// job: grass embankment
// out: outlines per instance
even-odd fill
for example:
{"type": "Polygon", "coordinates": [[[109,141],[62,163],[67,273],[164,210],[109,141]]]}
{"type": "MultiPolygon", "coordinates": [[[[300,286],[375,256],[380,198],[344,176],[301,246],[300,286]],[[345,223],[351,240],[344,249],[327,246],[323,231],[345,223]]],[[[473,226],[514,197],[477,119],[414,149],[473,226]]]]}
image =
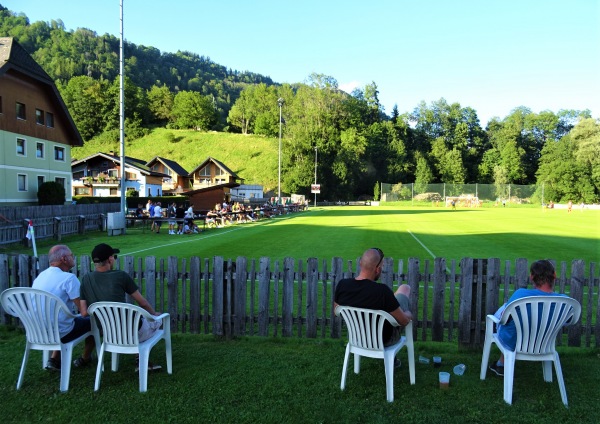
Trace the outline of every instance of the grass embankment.
{"type": "MultiPolygon", "coordinates": [[[[126,155],[132,157],[148,161],[157,156],[163,157],[177,162],[189,172],[193,170],[209,156],[222,162],[240,177],[245,179],[245,184],[252,184],[263,185],[265,192],[277,187],[278,157],[278,140],[254,135],[247,135],[217,132],[201,132],[190,130],[176,130],[160,128],[153,130],[145,137],[126,143],[126,155]]],[[[81,159],[99,152],[107,153],[111,151],[120,152],[118,139],[109,144],[103,139],[88,140],[82,147],[76,147],[72,149],[72,158],[81,159]]]]}

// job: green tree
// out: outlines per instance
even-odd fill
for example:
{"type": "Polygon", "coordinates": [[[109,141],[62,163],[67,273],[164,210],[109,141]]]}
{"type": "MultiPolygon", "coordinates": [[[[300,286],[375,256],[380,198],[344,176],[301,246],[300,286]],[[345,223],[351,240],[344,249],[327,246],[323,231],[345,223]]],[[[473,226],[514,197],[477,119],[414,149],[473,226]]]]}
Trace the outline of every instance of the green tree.
{"type": "Polygon", "coordinates": [[[172,112],[173,120],[172,127],[182,129],[210,130],[217,123],[217,114],[212,103],[211,99],[196,92],[185,91],[181,91],[174,97],[174,104],[172,112]]]}
{"type": "Polygon", "coordinates": [[[147,94],[149,112],[152,114],[152,121],[165,124],[171,119],[171,113],[174,102],[174,95],[164,83],[162,86],[153,85],[150,89],[147,94]]]}

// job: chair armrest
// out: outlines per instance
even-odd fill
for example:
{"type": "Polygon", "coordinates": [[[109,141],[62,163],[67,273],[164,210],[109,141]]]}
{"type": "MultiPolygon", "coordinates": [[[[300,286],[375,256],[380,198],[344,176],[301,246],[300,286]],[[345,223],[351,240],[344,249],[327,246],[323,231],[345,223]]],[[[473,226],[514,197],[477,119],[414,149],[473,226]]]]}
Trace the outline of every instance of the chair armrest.
{"type": "Polygon", "coordinates": [[[488,321],[490,321],[497,325],[500,323],[500,319],[498,318],[494,315],[491,314],[486,316],[486,325],[488,321]]]}

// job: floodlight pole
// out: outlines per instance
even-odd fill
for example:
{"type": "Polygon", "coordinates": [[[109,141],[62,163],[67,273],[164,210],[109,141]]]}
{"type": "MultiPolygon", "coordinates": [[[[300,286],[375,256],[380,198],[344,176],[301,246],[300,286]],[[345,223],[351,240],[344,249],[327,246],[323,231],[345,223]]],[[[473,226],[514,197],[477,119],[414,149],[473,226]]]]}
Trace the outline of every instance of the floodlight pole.
{"type": "MultiPolygon", "coordinates": [[[[319,147],[315,146],[315,186],[317,183],[317,152],[318,148],[319,147]]],[[[314,207],[316,207],[317,203],[316,197],[317,199],[317,194],[315,190],[314,197],[314,207]]]]}
{"type": "Polygon", "coordinates": [[[120,0],[120,100],[120,167],[120,183],[121,181],[120,211],[126,215],[125,188],[125,154],[124,131],[124,116],[125,112],[124,101],[124,61],[123,38],[123,0],[120,0]]]}
{"type": "Polygon", "coordinates": [[[278,166],[278,204],[281,200],[281,169],[282,147],[282,109],[284,102],[284,98],[278,98],[279,112],[279,143],[278,166]]]}

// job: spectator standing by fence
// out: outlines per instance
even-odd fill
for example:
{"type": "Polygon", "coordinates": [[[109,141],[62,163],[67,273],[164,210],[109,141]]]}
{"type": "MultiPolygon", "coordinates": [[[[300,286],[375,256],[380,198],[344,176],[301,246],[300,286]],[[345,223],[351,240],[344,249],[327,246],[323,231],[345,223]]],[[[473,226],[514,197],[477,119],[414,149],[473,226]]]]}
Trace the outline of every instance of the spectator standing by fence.
{"type": "Polygon", "coordinates": [[[155,223],[156,234],[160,233],[160,230],[162,223],[161,219],[163,218],[163,211],[161,206],[161,202],[157,202],[154,208],[154,213],[153,217],[155,218],[154,225],[155,223]]]}

